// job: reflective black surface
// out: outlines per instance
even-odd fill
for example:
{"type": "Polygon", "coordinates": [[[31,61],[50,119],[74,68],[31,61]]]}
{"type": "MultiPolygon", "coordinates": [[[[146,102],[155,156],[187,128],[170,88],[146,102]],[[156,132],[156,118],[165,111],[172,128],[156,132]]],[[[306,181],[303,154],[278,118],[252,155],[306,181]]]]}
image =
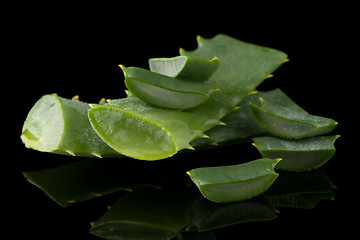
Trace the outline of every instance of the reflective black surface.
{"type": "MultiPolygon", "coordinates": [[[[211,37],[218,33],[225,33],[242,40],[279,49],[289,54],[290,62],[285,64],[274,73],[274,78],[269,79],[258,88],[265,90],[279,87],[302,107],[310,113],[335,119],[340,124],[332,133],[343,135],[335,144],[337,151],[332,159],[321,168],[336,187],[332,201],[326,197],[311,209],[303,209],[279,206],[273,220],[235,224],[212,230],[217,239],[240,239],[246,236],[288,238],[296,236],[306,238],[310,236],[327,237],[337,234],[352,236],[357,224],[357,191],[358,187],[357,154],[349,146],[353,128],[347,117],[349,107],[356,103],[350,100],[349,86],[353,86],[353,76],[348,76],[348,69],[342,66],[348,59],[344,54],[350,46],[346,20],[339,21],[334,7],[329,11],[320,8],[316,11],[295,15],[285,10],[280,14],[269,14],[258,24],[248,22],[255,17],[242,19],[234,14],[215,23],[216,13],[209,16],[186,22],[179,21],[170,27],[154,25],[165,18],[160,17],[148,24],[149,18],[145,18],[142,23],[133,24],[119,12],[116,18],[101,21],[92,14],[79,20],[76,13],[65,16],[61,13],[42,15],[39,11],[27,16],[16,29],[11,31],[11,45],[14,50],[9,61],[14,69],[10,77],[11,91],[5,91],[3,116],[7,138],[3,149],[1,183],[2,193],[1,226],[2,234],[11,236],[6,239],[17,239],[34,237],[38,239],[99,239],[89,233],[90,223],[99,219],[107,210],[107,205],[112,205],[127,192],[122,191],[73,205],[67,208],[60,207],[40,190],[26,181],[21,172],[50,168],[78,161],[74,158],[42,153],[26,149],[20,141],[21,127],[30,108],[41,95],[56,92],[61,96],[70,98],[77,93],[83,101],[95,102],[102,98],[118,98],[124,96],[123,74],[117,65],[147,67],[147,59],[151,57],[171,57],[177,55],[179,47],[190,50],[196,48],[196,35],[211,37]]],[[[236,164],[260,158],[259,152],[249,143],[180,155],[161,161],[136,163],[140,173],[160,172],[179,180],[189,180],[186,171],[198,167],[236,164]]],[[[120,160],[126,166],[130,166],[134,160],[120,160]]],[[[203,239],[212,239],[212,235],[203,239]]]]}

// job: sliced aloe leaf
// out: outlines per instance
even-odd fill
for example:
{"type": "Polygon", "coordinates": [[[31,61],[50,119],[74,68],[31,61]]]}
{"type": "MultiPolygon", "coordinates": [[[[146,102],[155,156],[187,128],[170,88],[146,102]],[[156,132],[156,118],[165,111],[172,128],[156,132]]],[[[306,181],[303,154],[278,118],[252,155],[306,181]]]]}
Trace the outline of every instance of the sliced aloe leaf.
{"type": "Polygon", "coordinates": [[[302,208],[309,209],[314,208],[316,204],[323,200],[327,199],[331,200],[334,199],[334,186],[331,181],[328,177],[326,173],[322,169],[318,169],[310,172],[285,174],[280,175],[276,182],[264,194],[274,207],[281,207],[302,208]]]}
{"type": "Polygon", "coordinates": [[[337,122],[331,119],[323,117],[308,114],[308,113],[303,110],[297,110],[284,107],[280,105],[274,104],[262,99],[262,106],[260,107],[250,102],[250,108],[255,119],[259,126],[271,134],[282,138],[293,139],[298,139],[306,137],[315,136],[325,134],[330,132],[337,126],[337,122]]]}
{"type": "Polygon", "coordinates": [[[233,202],[246,200],[256,196],[262,193],[274,182],[278,175],[274,170],[275,165],[282,159],[275,159],[263,158],[246,163],[230,166],[197,168],[187,172],[204,197],[215,202],[233,202]]]}
{"type": "Polygon", "coordinates": [[[262,104],[258,98],[262,98],[271,103],[299,111],[305,111],[286,95],[282,90],[277,88],[269,91],[260,91],[252,93],[241,102],[234,111],[233,111],[221,119],[227,125],[215,126],[204,133],[210,138],[203,138],[195,140],[190,144],[194,146],[199,146],[207,148],[216,144],[235,142],[250,141],[253,137],[265,135],[269,134],[257,124],[251,112],[249,103],[252,102],[258,105],[262,104]]]}
{"type": "Polygon", "coordinates": [[[151,71],[171,77],[174,77],[186,80],[203,82],[207,81],[218,68],[220,63],[219,59],[216,57],[210,60],[204,60],[192,59],[185,56],[179,56],[171,58],[155,58],[149,59],[149,66],[151,71]]]}
{"type": "Polygon", "coordinates": [[[172,110],[157,108],[144,103],[132,95],[124,99],[110,101],[108,106],[95,107],[89,110],[89,118],[93,127],[100,137],[110,146],[121,153],[134,158],[146,160],[156,160],[168,157],[183,149],[194,148],[189,144],[192,140],[205,137],[204,131],[221,123],[220,119],[228,113],[273,71],[285,61],[287,56],[282,52],[272,49],[243,42],[224,35],[218,35],[211,39],[198,38],[199,46],[195,51],[181,51],[181,54],[196,59],[210,59],[217,55],[221,63],[218,69],[207,82],[213,89],[220,88],[221,90],[210,95],[208,101],[194,108],[180,112],[172,110]],[[122,118],[123,122],[119,123],[118,117],[122,118]],[[126,129],[127,121],[131,126],[126,129]],[[159,145],[164,142],[164,149],[159,145]],[[142,137],[133,136],[134,133],[142,137]],[[157,151],[148,151],[153,148],[157,151]],[[152,134],[154,129],[157,134],[152,134]],[[161,141],[157,141],[158,137],[161,141]],[[132,141],[134,139],[140,141],[132,141]]]}
{"type": "Polygon", "coordinates": [[[23,126],[21,138],[26,147],[41,151],[75,156],[108,157],[119,156],[120,154],[112,149],[100,139],[91,126],[87,117],[87,112],[90,107],[88,104],[80,101],[75,97],[71,100],[54,95],[45,95],[40,98],[30,111],[23,126]]]}
{"type": "Polygon", "coordinates": [[[205,83],[188,81],[178,78],[170,77],[144,69],[135,67],[125,67],[120,65],[125,75],[125,83],[130,92],[140,99],[146,102],[159,107],[171,109],[185,109],[192,108],[201,104],[208,100],[210,94],[215,91],[215,87],[205,83]]]}
{"type": "Polygon", "coordinates": [[[263,157],[272,158],[282,158],[282,160],[275,168],[288,171],[307,171],[315,169],[323,165],[332,157],[335,152],[334,142],[340,136],[336,135],[333,136],[321,136],[296,140],[281,139],[274,137],[257,137],[253,139],[254,143],[253,145],[258,149],[263,157]]]}
{"type": "Polygon", "coordinates": [[[188,215],[191,207],[198,195],[190,188],[181,190],[177,189],[175,191],[146,188],[142,188],[130,193],[129,193],[122,198],[106,213],[96,222],[91,229],[91,233],[100,237],[108,239],[133,239],[164,240],[172,238],[185,227],[188,221],[188,215]]]}

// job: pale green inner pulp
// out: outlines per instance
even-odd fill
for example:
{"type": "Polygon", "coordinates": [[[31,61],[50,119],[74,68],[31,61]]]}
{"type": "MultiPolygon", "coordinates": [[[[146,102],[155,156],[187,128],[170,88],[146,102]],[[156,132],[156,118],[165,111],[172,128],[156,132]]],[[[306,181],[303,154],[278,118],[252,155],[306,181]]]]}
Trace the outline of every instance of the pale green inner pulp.
{"type": "Polygon", "coordinates": [[[171,59],[171,61],[170,62],[168,58],[156,58],[149,61],[149,66],[151,70],[152,71],[161,74],[171,77],[176,77],[181,71],[187,60],[188,59],[184,56],[179,56],[171,59]],[[183,67],[178,67],[181,66],[183,67]]]}
{"type": "Polygon", "coordinates": [[[21,139],[27,148],[31,148],[36,150],[41,151],[51,152],[57,149],[61,141],[64,129],[64,124],[62,111],[60,103],[55,96],[49,95],[45,95],[38,101],[30,111],[24,124],[22,131],[21,139]]]}
{"type": "Polygon", "coordinates": [[[121,109],[108,106],[97,106],[97,107],[89,110],[89,116],[90,122],[98,135],[111,147],[115,150],[127,156],[143,160],[154,160],[160,158],[165,158],[176,153],[177,151],[173,138],[169,132],[158,125],[140,117],[129,113],[121,109]]]}
{"type": "Polygon", "coordinates": [[[133,94],[137,96],[141,96],[141,99],[152,104],[166,108],[177,109],[182,109],[191,108],[196,106],[204,102],[208,99],[208,96],[200,94],[190,93],[171,91],[163,88],[138,81],[135,79],[128,79],[127,83],[132,90],[133,94]]]}

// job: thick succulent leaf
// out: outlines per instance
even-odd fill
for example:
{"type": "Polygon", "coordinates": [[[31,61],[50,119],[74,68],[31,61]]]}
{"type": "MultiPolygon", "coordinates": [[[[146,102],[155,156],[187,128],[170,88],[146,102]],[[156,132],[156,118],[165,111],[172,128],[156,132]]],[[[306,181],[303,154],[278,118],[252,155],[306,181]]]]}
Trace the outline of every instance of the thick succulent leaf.
{"type": "Polygon", "coordinates": [[[250,141],[253,137],[267,135],[266,131],[259,127],[252,115],[249,103],[252,102],[259,105],[261,104],[259,97],[268,101],[268,102],[299,111],[305,111],[287,96],[282,90],[277,88],[269,91],[262,91],[254,92],[247,97],[239,104],[237,109],[226,115],[222,120],[227,125],[215,126],[204,133],[210,138],[203,138],[195,140],[190,144],[194,146],[200,146],[206,148],[212,147],[215,144],[234,142],[250,141]]]}
{"type": "Polygon", "coordinates": [[[106,213],[96,222],[91,229],[92,234],[108,239],[131,239],[164,240],[172,238],[185,227],[188,221],[188,216],[190,208],[198,196],[191,188],[176,189],[176,191],[155,189],[142,188],[130,193],[129,193],[122,198],[106,213]]]}
{"type": "Polygon", "coordinates": [[[170,77],[150,71],[145,69],[134,67],[125,68],[124,66],[120,65],[124,72],[125,76],[125,83],[130,92],[140,99],[155,106],[171,109],[185,109],[192,108],[201,104],[208,100],[210,94],[215,91],[214,86],[208,84],[208,83],[189,81],[179,78],[170,77]]]}
{"type": "Polygon", "coordinates": [[[203,133],[208,129],[222,123],[220,119],[228,113],[273,71],[285,61],[287,56],[282,52],[272,49],[243,42],[224,35],[218,35],[211,39],[199,39],[199,47],[192,52],[182,51],[181,54],[197,59],[210,59],[217,56],[221,63],[218,69],[206,83],[213,87],[222,89],[210,95],[209,100],[199,106],[182,112],[178,111],[156,108],[142,102],[132,95],[125,99],[114,100],[109,102],[109,106],[96,106],[88,111],[91,124],[100,137],[110,146],[121,153],[134,158],[148,160],[156,160],[171,156],[182,149],[191,148],[190,142],[196,138],[206,137],[203,133]],[[119,126],[118,116],[122,118],[123,124],[129,123],[129,128],[119,126]],[[158,136],[165,144],[164,150],[159,148],[158,136]],[[134,132],[143,138],[133,137],[134,132]],[[157,148],[155,152],[147,151],[152,148],[157,148]],[[135,138],[140,141],[131,141],[135,138]],[[155,129],[156,135],[152,134],[155,129]],[[121,131],[113,132],[120,129],[121,131]]]}
{"type": "Polygon", "coordinates": [[[100,139],[91,126],[87,117],[87,112],[90,107],[88,104],[80,101],[75,97],[71,100],[54,95],[46,95],[39,99],[30,111],[23,126],[21,138],[27,148],[31,148],[40,151],[76,156],[107,157],[119,156],[120,154],[112,149],[100,139]]]}
{"type": "Polygon", "coordinates": [[[309,209],[310,208],[314,208],[316,204],[323,200],[327,199],[334,200],[334,185],[322,169],[318,169],[310,172],[302,173],[298,173],[284,174],[280,175],[276,181],[264,194],[274,207],[280,207],[303,208],[309,209]]]}
{"type": "Polygon", "coordinates": [[[340,135],[336,135],[334,136],[321,136],[296,140],[281,139],[274,137],[258,137],[253,139],[254,143],[253,145],[258,149],[263,157],[270,158],[282,158],[282,160],[275,168],[288,171],[306,171],[315,169],[323,165],[332,157],[335,152],[334,142],[340,135]]]}
{"type": "Polygon", "coordinates": [[[272,206],[265,199],[261,198],[262,199],[256,201],[252,200],[242,202],[234,203],[229,203],[221,204],[212,202],[205,199],[201,199],[197,201],[194,205],[191,210],[190,216],[190,221],[187,228],[190,229],[196,228],[200,232],[207,231],[246,222],[251,222],[264,221],[271,220],[277,217],[277,215],[272,206]]]}
{"type": "Polygon", "coordinates": [[[246,200],[256,196],[262,193],[274,182],[278,175],[274,170],[275,165],[282,159],[272,159],[264,158],[245,163],[231,166],[211,167],[198,168],[187,172],[204,197],[215,202],[233,202],[246,200]]]}
{"type": "Polygon", "coordinates": [[[203,82],[207,81],[218,68],[220,62],[217,56],[210,60],[204,60],[192,59],[185,56],[178,56],[171,58],[155,58],[149,59],[149,66],[151,71],[171,77],[174,77],[190,81],[194,81],[203,82]]]}
{"type": "Polygon", "coordinates": [[[252,112],[255,119],[259,126],[271,134],[282,138],[293,139],[298,139],[306,137],[315,136],[325,134],[330,132],[337,126],[337,122],[331,119],[323,117],[308,114],[307,112],[292,109],[268,102],[266,100],[262,100],[262,107],[258,106],[250,102],[250,108],[252,112]]]}
{"type": "Polygon", "coordinates": [[[27,180],[35,185],[45,192],[50,198],[63,207],[66,207],[78,202],[101,196],[106,194],[122,190],[129,191],[142,186],[148,186],[159,187],[163,183],[158,174],[147,175],[138,170],[138,166],[133,166],[128,163],[124,168],[123,162],[115,159],[97,159],[92,158],[72,163],[62,166],[45,170],[26,172],[23,173],[27,180]]]}

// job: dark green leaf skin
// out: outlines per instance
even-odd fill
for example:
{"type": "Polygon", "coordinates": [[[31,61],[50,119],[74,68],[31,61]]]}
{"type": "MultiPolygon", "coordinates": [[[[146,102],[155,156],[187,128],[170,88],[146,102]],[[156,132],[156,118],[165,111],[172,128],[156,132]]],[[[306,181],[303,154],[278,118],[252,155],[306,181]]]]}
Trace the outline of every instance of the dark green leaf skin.
{"type": "Polygon", "coordinates": [[[21,138],[26,147],[40,151],[68,155],[94,157],[108,157],[120,156],[122,155],[112,149],[100,139],[91,126],[87,117],[88,108],[90,108],[88,104],[80,101],[76,97],[71,100],[54,95],[44,95],[33,107],[30,111],[23,126],[21,138]]]}
{"type": "Polygon", "coordinates": [[[334,143],[339,136],[338,134],[333,136],[321,136],[296,140],[290,140],[273,137],[258,137],[253,139],[254,143],[253,145],[258,149],[263,157],[272,158],[282,158],[282,161],[276,165],[277,169],[288,171],[294,171],[296,172],[313,170],[325,164],[334,155],[335,151],[334,143]]]}
{"type": "Polygon", "coordinates": [[[276,104],[272,104],[262,99],[262,106],[260,107],[250,102],[250,108],[253,115],[258,125],[269,133],[275,136],[288,139],[299,139],[313,136],[322,135],[330,132],[337,126],[337,122],[333,120],[328,118],[311,115],[304,111],[291,109],[276,104]]]}
{"type": "Polygon", "coordinates": [[[262,193],[274,182],[278,175],[274,170],[275,165],[282,159],[275,159],[263,158],[246,163],[232,166],[214,167],[207,167],[194,169],[186,173],[189,175],[204,197],[215,202],[235,202],[250,199],[262,193]]]}
{"type": "Polygon", "coordinates": [[[149,59],[149,66],[151,71],[171,77],[175,77],[189,81],[204,82],[208,80],[218,68],[220,63],[219,59],[216,57],[210,60],[204,60],[192,59],[185,56],[179,56],[171,58],[157,58],[149,59]]]}

